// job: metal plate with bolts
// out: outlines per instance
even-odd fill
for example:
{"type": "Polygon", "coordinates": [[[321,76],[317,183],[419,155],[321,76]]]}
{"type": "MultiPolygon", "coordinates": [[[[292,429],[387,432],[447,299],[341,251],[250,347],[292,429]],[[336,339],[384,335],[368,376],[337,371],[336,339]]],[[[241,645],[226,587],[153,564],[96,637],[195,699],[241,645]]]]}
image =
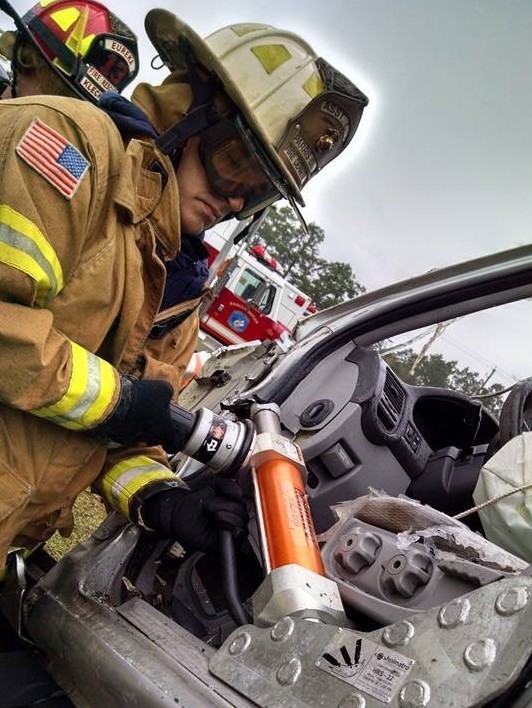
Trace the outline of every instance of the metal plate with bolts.
{"type": "Polygon", "coordinates": [[[271,708],[375,708],[385,706],[401,708],[472,708],[501,693],[512,684],[532,651],[532,580],[524,576],[500,580],[440,606],[372,632],[364,633],[287,616],[268,629],[248,625],[235,630],[211,659],[209,669],[217,676],[260,706],[271,708]]]}

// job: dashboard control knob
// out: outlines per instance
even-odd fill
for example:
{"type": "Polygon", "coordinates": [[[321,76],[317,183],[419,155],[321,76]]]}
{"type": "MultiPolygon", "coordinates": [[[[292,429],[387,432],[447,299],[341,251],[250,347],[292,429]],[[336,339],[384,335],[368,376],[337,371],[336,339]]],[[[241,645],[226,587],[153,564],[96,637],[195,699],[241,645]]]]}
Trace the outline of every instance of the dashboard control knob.
{"type": "Polygon", "coordinates": [[[433,563],[429,554],[418,549],[410,548],[395,555],[389,559],[383,570],[382,583],[385,589],[391,594],[395,593],[407,598],[412,597],[419,588],[427,584],[431,577],[433,570],[433,563]]]}
{"type": "Polygon", "coordinates": [[[353,573],[358,573],[361,569],[374,563],[382,545],[382,540],[377,534],[366,531],[356,527],[353,532],[340,538],[338,545],[334,551],[334,558],[344,569],[353,573]]]}

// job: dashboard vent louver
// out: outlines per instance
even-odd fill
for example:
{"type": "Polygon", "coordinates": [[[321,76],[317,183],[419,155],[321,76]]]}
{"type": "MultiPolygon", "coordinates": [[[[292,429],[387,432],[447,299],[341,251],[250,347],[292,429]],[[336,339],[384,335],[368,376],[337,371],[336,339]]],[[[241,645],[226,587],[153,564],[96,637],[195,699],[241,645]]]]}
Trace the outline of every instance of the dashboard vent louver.
{"type": "Polygon", "coordinates": [[[393,431],[396,427],[401,417],[405,401],[405,392],[398,380],[391,370],[387,368],[383,391],[377,407],[377,415],[386,430],[393,431]]]}

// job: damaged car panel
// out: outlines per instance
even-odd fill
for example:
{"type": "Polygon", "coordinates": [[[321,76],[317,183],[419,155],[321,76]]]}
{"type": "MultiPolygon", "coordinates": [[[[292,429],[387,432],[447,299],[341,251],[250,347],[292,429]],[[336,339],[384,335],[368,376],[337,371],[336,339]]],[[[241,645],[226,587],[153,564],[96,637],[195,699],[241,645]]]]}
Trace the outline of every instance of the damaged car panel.
{"type": "MultiPolygon", "coordinates": [[[[311,706],[462,706],[525,706],[532,698],[528,684],[532,669],[532,587],[526,562],[482,538],[476,515],[460,521],[451,518],[473,506],[472,495],[482,464],[498,450],[499,421],[479,401],[456,391],[403,383],[373,346],[386,338],[532,296],[532,247],[526,246],[425,274],[307,318],[295,333],[296,343],[285,352],[272,342],[218,350],[203,367],[201,375],[182,391],[179,404],[194,411],[205,407],[236,422],[247,418],[261,405],[278,409],[281,434],[302,452],[309,506],[320,543],[324,574],[312,574],[291,563],[270,570],[264,554],[264,521],[249,469],[238,474],[251,511],[248,535],[227,565],[227,547],[215,556],[192,553],[129,524],[115,511],[87,541],[79,545],[50,569],[31,568],[31,555],[23,575],[12,574],[2,593],[2,607],[26,639],[37,645],[51,674],[76,706],[311,706]],[[228,575],[236,582],[229,590],[221,579],[228,575]],[[234,614],[235,598],[247,622],[234,614]]],[[[173,461],[177,473],[192,486],[210,477],[209,469],[179,454],[173,461]]]]}

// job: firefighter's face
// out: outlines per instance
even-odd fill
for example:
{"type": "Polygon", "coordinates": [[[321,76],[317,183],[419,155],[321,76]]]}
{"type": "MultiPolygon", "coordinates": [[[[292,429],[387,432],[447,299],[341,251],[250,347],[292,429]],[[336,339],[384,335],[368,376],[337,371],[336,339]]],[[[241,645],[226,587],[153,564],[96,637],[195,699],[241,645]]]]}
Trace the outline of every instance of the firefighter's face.
{"type": "Polygon", "coordinates": [[[210,185],[206,172],[200,160],[198,150],[199,141],[198,137],[192,137],[186,142],[180,162],[176,171],[180,197],[180,207],[181,227],[184,233],[195,235],[211,227],[231,213],[237,213],[242,210],[244,203],[244,197],[225,197],[216,193],[210,185]]]}

